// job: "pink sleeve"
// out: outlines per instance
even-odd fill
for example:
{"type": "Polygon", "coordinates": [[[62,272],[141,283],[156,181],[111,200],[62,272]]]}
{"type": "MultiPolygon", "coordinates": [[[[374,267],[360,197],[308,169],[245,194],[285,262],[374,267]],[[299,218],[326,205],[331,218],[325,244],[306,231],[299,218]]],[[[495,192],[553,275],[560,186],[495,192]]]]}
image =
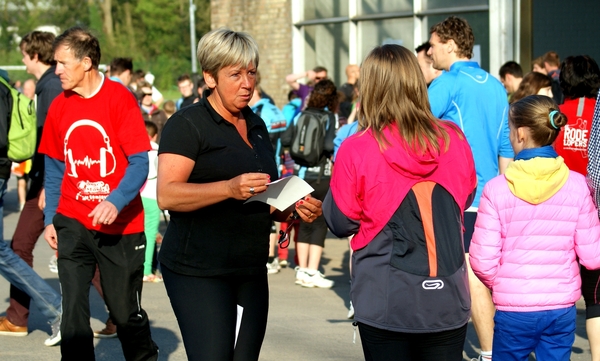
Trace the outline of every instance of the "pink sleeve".
{"type": "Polygon", "coordinates": [[[475,227],[469,250],[470,263],[474,273],[482,282],[487,288],[492,289],[498,270],[502,247],[501,224],[497,210],[490,197],[490,182],[485,187],[480,200],[475,227]]]}
{"type": "Polygon", "coordinates": [[[342,213],[349,218],[356,220],[361,220],[362,208],[359,201],[361,197],[357,180],[358,176],[354,162],[359,161],[363,158],[353,154],[352,143],[346,140],[341,146],[337,155],[332,176],[330,183],[331,192],[336,204],[342,213]]]}
{"type": "Polygon", "coordinates": [[[600,222],[598,218],[598,212],[592,198],[591,194],[587,193],[582,197],[583,201],[579,213],[575,234],[575,250],[581,264],[589,270],[600,269],[600,222]]]}

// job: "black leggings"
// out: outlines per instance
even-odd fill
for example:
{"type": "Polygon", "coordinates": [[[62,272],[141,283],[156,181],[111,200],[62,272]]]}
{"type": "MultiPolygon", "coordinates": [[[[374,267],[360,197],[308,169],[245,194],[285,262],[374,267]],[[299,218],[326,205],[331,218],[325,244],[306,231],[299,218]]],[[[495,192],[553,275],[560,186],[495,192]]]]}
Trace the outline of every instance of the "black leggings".
{"type": "Polygon", "coordinates": [[[267,274],[248,276],[232,276],[200,277],[178,274],[161,265],[165,286],[180,328],[188,360],[217,361],[254,361],[258,360],[266,329],[269,297],[267,274]],[[236,323],[238,306],[243,307],[241,327],[236,341],[236,323]]]}
{"type": "Polygon", "coordinates": [[[457,329],[433,333],[406,333],[389,331],[373,327],[362,323],[358,323],[363,350],[366,361],[392,360],[403,361],[459,361],[463,360],[463,348],[466,336],[467,324],[457,329]]]}
{"type": "Polygon", "coordinates": [[[589,270],[582,266],[580,266],[580,274],[582,282],[581,290],[585,301],[586,309],[586,319],[600,317],[600,270],[589,270]]]}

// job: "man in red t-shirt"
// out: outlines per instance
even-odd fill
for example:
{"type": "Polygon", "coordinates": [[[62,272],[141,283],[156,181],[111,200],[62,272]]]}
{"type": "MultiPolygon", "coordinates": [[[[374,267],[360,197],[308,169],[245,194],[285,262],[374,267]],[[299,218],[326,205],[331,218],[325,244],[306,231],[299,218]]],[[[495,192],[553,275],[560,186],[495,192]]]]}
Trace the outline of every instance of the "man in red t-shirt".
{"type": "Polygon", "coordinates": [[[588,146],[593,115],[600,82],[600,71],[595,61],[587,56],[571,56],[562,61],[560,75],[560,83],[564,96],[564,103],[559,106],[560,111],[566,115],[568,119],[567,125],[562,129],[554,143],[557,153],[564,158],[565,163],[569,169],[587,175],[588,153],[588,146]]]}
{"type": "Polygon", "coordinates": [[[151,338],[148,317],[140,305],[145,247],[143,209],[139,193],[148,172],[148,151],[150,146],[138,105],[133,95],[123,86],[107,79],[98,70],[100,55],[99,42],[92,34],[81,28],[75,27],[67,30],[56,39],[53,46],[57,74],[65,91],[55,99],[49,109],[39,151],[46,156],[45,187],[46,191],[45,226],[44,237],[51,247],[58,249],[58,268],[63,296],[62,335],[61,351],[63,360],[94,360],[93,334],[89,324],[89,287],[97,265],[102,276],[101,280],[105,301],[112,319],[116,325],[126,360],[157,360],[158,348],[151,338]]]}

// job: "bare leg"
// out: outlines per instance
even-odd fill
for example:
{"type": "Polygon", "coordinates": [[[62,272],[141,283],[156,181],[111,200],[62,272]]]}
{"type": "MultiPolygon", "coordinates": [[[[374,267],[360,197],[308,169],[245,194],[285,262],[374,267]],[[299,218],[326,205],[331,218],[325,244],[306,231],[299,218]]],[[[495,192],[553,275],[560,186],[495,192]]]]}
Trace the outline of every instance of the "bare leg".
{"type": "Polygon", "coordinates": [[[279,272],[281,268],[279,265],[279,262],[276,256],[276,247],[278,237],[276,233],[271,233],[270,235],[269,256],[267,262],[267,274],[275,274],[279,272]]]}
{"type": "Polygon", "coordinates": [[[590,346],[592,358],[590,359],[593,361],[600,361],[600,317],[591,318],[586,320],[586,330],[590,346]]]}
{"type": "Polygon", "coordinates": [[[277,233],[271,233],[270,236],[269,255],[269,257],[275,257],[275,250],[276,244],[278,237],[277,233]]]}
{"type": "Polygon", "coordinates": [[[19,177],[17,181],[17,188],[19,204],[21,211],[26,201],[27,185],[27,181],[25,177],[19,177]]]}
{"type": "Polygon", "coordinates": [[[307,268],[311,270],[318,270],[323,250],[323,247],[316,245],[310,245],[308,251],[308,263],[307,268]]]}
{"type": "Polygon", "coordinates": [[[482,351],[487,352],[492,351],[492,347],[493,337],[495,308],[492,301],[491,293],[474,274],[471,268],[469,260],[469,253],[465,254],[468,268],[469,282],[471,297],[471,310],[472,314],[471,318],[477,335],[479,340],[480,346],[482,351]]]}
{"type": "Polygon", "coordinates": [[[309,259],[309,249],[310,245],[308,243],[298,242],[296,244],[296,252],[298,259],[298,266],[301,268],[306,268],[308,267],[309,259]]]}

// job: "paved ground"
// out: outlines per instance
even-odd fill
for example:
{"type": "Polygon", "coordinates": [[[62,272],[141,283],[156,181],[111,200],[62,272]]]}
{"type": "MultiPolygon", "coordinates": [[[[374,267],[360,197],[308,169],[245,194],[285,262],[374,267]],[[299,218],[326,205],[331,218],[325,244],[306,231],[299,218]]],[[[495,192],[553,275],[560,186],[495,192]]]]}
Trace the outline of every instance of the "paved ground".
{"type": "MultiPolygon", "coordinates": [[[[281,273],[269,276],[271,293],[268,329],[260,357],[261,361],[352,360],[363,360],[359,336],[353,341],[353,326],[346,317],[349,298],[347,241],[328,237],[322,262],[327,276],[337,282],[331,290],[307,289],[294,285],[294,273],[292,269],[283,269],[281,273]]],[[[163,284],[145,284],[142,303],[151,320],[153,336],[160,348],[160,360],[180,361],[186,358],[177,323],[170,306],[163,284]]],[[[60,360],[60,347],[44,347],[43,342],[50,332],[50,327],[36,308],[32,307],[29,324],[29,335],[25,337],[10,337],[0,336],[0,360],[25,361],[60,360]]],[[[19,216],[14,176],[10,182],[4,210],[5,238],[10,239],[19,216]]],[[[48,263],[52,252],[42,238],[35,249],[34,267],[54,288],[59,289],[57,275],[48,271],[48,263]]],[[[578,330],[571,360],[576,361],[590,360],[589,348],[585,334],[583,305],[581,301],[578,305],[578,330]]],[[[96,340],[96,354],[99,361],[124,360],[119,343],[116,339],[96,340]]],[[[92,316],[91,325],[94,329],[100,329],[107,316],[104,304],[93,288],[89,296],[92,316]]],[[[478,344],[471,324],[469,324],[468,338],[465,344],[464,361],[478,355],[478,344]]],[[[0,277],[0,315],[3,315],[8,304],[9,284],[0,277]]],[[[294,256],[291,249],[290,259],[294,256]]]]}

